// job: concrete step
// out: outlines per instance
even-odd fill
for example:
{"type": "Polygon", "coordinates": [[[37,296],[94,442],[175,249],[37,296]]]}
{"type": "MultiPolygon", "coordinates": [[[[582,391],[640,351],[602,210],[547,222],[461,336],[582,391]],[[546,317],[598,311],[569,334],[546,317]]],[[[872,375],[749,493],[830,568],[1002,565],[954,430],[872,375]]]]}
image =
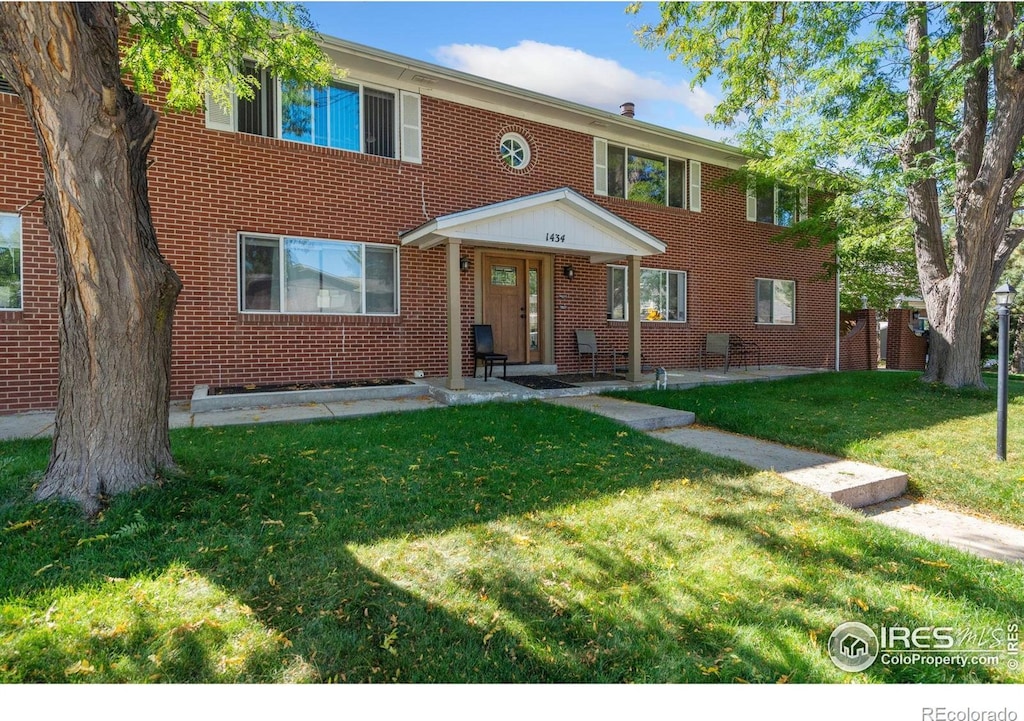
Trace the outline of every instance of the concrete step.
{"type": "Polygon", "coordinates": [[[692,424],[695,419],[694,413],[647,405],[610,397],[597,395],[548,399],[549,403],[570,407],[600,415],[620,422],[636,430],[649,431],[686,426],[692,424]]]}
{"type": "Polygon", "coordinates": [[[845,460],[734,434],[708,429],[681,428],[662,431],[654,435],[662,440],[716,455],[731,458],[758,469],[774,471],[791,481],[828,496],[838,503],[854,508],[869,506],[902,495],[906,490],[908,480],[905,473],[854,461],[845,460]]]}

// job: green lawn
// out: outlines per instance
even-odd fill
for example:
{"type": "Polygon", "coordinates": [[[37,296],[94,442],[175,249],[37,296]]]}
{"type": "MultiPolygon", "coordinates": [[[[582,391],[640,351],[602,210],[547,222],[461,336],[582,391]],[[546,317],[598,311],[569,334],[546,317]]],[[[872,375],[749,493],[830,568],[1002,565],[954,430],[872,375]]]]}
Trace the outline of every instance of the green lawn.
{"type": "Polygon", "coordinates": [[[887,371],[816,374],[772,382],[705,386],[684,391],[623,393],[618,395],[643,402],[694,411],[700,424],[898,469],[909,473],[911,494],[923,499],[1024,527],[1024,383],[1018,377],[1009,383],[1007,462],[995,458],[995,391],[955,390],[921,383],[917,373],[887,371]]]}
{"type": "Polygon", "coordinates": [[[857,675],[835,669],[824,648],[836,625],[853,619],[873,626],[947,626],[981,635],[1020,619],[1024,582],[1022,569],[975,558],[871,523],[777,477],[669,445],[591,415],[543,404],[493,404],[325,423],[183,430],[172,435],[182,475],[115,502],[97,523],[83,522],[73,507],[31,502],[32,481],[47,462],[47,442],[0,442],[0,681],[7,682],[923,682],[1022,682],[1024,675],[1003,665],[989,667],[874,666],[857,675]]]}

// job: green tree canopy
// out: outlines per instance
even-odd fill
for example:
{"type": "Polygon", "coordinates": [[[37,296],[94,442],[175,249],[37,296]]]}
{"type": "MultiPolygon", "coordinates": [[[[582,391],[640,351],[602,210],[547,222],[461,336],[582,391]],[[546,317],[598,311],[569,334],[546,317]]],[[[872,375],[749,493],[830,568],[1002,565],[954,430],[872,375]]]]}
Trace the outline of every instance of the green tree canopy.
{"type": "Polygon", "coordinates": [[[694,85],[720,80],[724,97],[710,119],[738,130],[739,141],[756,159],[749,168],[791,184],[807,182],[831,202],[816,215],[818,235],[839,237],[853,247],[840,249],[839,262],[874,259],[895,272],[908,247],[913,247],[919,283],[933,328],[926,378],[957,386],[982,384],[978,364],[980,330],[985,304],[1012,250],[1020,243],[1024,230],[1013,220],[1024,175],[1020,147],[1024,129],[1024,64],[1021,60],[1022,26],[1013,3],[743,3],[660,3],[661,20],[638,31],[643,44],[661,48],[695,70],[694,85]]]}

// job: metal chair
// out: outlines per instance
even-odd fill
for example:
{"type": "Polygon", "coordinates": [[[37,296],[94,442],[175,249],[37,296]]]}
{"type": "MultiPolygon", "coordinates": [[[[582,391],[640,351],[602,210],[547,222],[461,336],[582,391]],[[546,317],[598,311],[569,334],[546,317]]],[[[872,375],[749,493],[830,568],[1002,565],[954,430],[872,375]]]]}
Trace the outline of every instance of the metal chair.
{"type": "Polygon", "coordinates": [[[723,372],[727,374],[730,363],[730,336],[726,333],[707,333],[704,346],[700,352],[698,360],[698,367],[700,371],[704,371],[704,366],[706,361],[709,356],[722,356],[724,359],[724,368],[723,372]]]}
{"type": "MultiPolygon", "coordinates": [[[[756,358],[757,365],[759,371],[761,368],[761,362],[759,345],[752,341],[745,340],[737,336],[730,336],[730,354],[745,359],[752,357],[756,358]]],[[[744,369],[748,368],[749,364],[744,359],[744,369]]]]}
{"type": "Polygon", "coordinates": [[[598,353],[596,337],[594,330],[579,330],[575,330],[578,356],[578,362],[586,355],[590,355],[592,367],[592,377],[596,377],[596,364],[598,353]]]}
{"type": "Polygon", "coordinates": [[[476,377],[476,369],[479,361],[484,360],[484,379],[486,383],[489,374],[493,375],[494,362],[500,360],[503,365],[503,378],[507,378],[507,355],[494,352],[493,331],[491,325],[473,325],[474,343],[474,377],[476,377]]]}

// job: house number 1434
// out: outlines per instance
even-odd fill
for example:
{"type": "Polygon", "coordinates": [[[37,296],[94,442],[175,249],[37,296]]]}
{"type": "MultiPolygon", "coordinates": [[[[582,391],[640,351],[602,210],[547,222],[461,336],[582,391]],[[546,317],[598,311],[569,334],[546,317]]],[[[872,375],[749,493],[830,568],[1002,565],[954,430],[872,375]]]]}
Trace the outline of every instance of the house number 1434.
{"type": "Polygon", "coordinates": [[[566,240],[566,234],[551,233],[547,233],[544,239],[548,242],[557,243],[564,243],[566,240]]]}

